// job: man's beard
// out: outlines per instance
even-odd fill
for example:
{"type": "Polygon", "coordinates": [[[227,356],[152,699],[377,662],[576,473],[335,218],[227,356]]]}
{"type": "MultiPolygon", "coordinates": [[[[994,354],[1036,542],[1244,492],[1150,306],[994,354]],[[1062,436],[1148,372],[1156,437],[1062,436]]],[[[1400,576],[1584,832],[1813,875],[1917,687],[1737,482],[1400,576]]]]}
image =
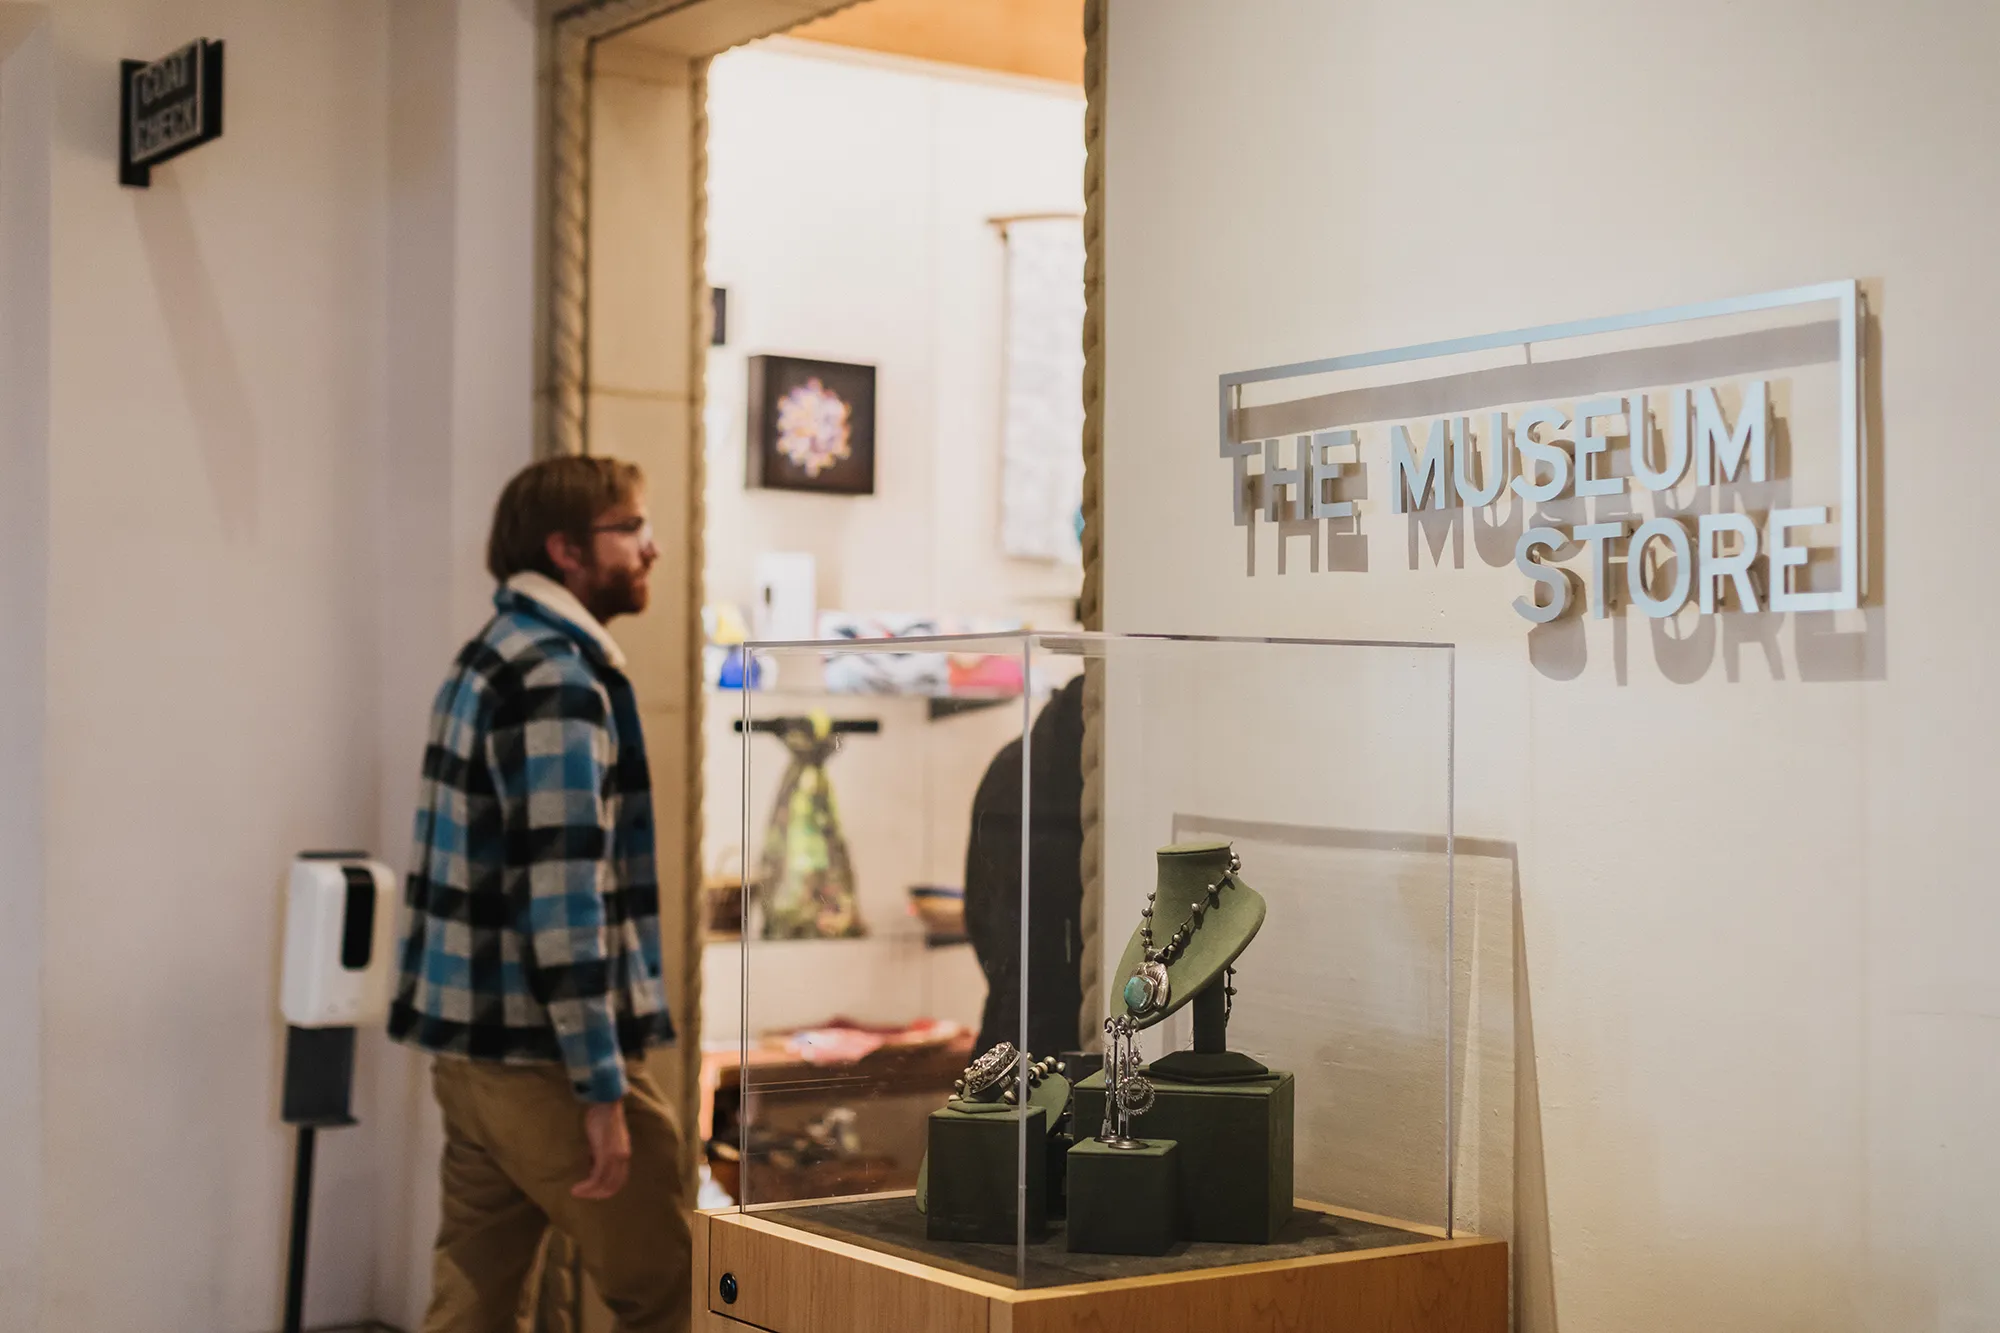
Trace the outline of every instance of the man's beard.
{"type": "Polygon", "coordinates": [[[597,571],[590,594],[585,600],[586,607],[600,623],[606,623],[615,616],[643,613],[649,600],[649,590],[644,581],[644,572],[637,570],[597,571]]]}

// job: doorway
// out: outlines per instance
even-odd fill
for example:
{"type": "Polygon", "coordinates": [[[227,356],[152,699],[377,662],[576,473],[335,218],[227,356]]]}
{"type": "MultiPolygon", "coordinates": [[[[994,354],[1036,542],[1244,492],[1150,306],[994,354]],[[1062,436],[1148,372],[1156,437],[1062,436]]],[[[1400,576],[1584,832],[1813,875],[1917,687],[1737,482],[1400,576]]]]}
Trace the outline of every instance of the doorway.
{"type": "MultiPolygon", "coordinates": [[[[871,6],[715,57],[708,70],[708,272],[722,316],[707,362],[703,881],[712,911],[703,959],[703,1066],[697,1094],[710,1205],[915,1187],[926,1121],[972,1056],[988,985],[956,906],[968,884],[972,810],[989,766],[1055,686],[1001,653],[762,656],[748,701],[738,642],[1075,629],[1080,580],[1083,99],[1079,2],[1059,31],[1073,41],[1077,80],[1061,81],[845,44],[871,6]],[[740,1068],[739,1027],[747,994],[751,1088],[740,1068]],[[806,811],[802,788],[826,806],[806,811]]],[[[911,15],[966,12],[904,2],[891,8],[904,27],[859,26],[862,39],[908,34],[911,15]]]]}
{"type": "MultiPolygon", "coordinates": [[[[893,353],[776,322],[789,286],[753,265],[743,237],[718,229],[734,187],[717,157],[716,109],[733,106],[767,114],[753,88],[756,63],[850,79],[866,69],[901,80],[956,80],[991,91],[1033,80],[1064,85],[1073,118],[1068,201],[984,204],[976,223],[990,282],[1004,285],[1011,228],[1021,213],[1070,213],[1088,239],[1101,143],[1102,5],[1092,0],[874,0],[870,3],[611,0],[571,6],[553,14],[546,113],[549,201],[543,248],[541,431],[545,450],[619,454],[646,467],[663,558],[655,577],[655,610],[625,634],[654,760],[662,883],[687,887],[661,903],[670,998],[688,1040],[660,1056],[655,1070],[692,1132],[714,1111],[699,1033],[716,1036],[703,991],[711,921],[701,889],[741,867],[744,838],[710,833],[738,820],[739,799],[718,810],[710,761],[737,744],[732,733],[718,744],[710,699],[719,682],[701,613],[734,603],[749,620],[757,555],[828,551],[814,576],[820,609],[1008,618],[1035,624],[1096,623],[1096,479],[1085,469],[1078,564],[1048,595],[1003,600],[960,594],[970,578],[952,523],[932,522],[924,559],[883,558],[858,516],[947,496],[976,507],[996,500],[962,475],[933,466],[938,404],[983,375],[994,393],[1004,367],[975,350],[959,358],[974,367],[912,409],[908,370],[893,353]],[[879,375],[877,495],[851,498],[753,493],[745,484],[749,358],[787,352],[861,365],[873,359],[879,375]],[[1060,47],[1076,76],[1050,80],[1047,52],[1060,47]],[[716,550],[723,519],[742,524],[728,555],[716,550]],[[723,314],[722,346],[709,346],[716,314],[723,314]],[[783,31],[782,41],[760,49],[743,44],[783,31]]],[[[867,146],[801,135],[801,179],[867,146]]],[[[1101,314],[1093,304],[1084,317],[1083,400],[1095,405],[1101,314]]],[[[870,910],[885,930],[911,924],[897,915],[911,881],[949,875],[893,874],[889,899],[870,910]]],[[[1086,464],[1094,457],[1095,410],[1081,422],[1086,464]]],[[[933,294],[932,305],[949,312],[964,301],[933,294]]],[[[949,864],[951,852],[932,852],[926,865],[949,864]]]]}

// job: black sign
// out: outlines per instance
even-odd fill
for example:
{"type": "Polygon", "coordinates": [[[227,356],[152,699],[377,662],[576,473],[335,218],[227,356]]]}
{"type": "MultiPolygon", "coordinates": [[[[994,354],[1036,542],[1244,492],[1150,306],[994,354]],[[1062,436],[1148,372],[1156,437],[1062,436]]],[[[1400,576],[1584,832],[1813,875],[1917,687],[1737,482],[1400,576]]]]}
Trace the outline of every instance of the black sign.
{"type": "Polygon", "coordinates": [[[144,188],[150,185],[150,168],[221,136],[223,127],[223,42],[200,39],[155,62],[121,61],[120,184],[144,188]]]}

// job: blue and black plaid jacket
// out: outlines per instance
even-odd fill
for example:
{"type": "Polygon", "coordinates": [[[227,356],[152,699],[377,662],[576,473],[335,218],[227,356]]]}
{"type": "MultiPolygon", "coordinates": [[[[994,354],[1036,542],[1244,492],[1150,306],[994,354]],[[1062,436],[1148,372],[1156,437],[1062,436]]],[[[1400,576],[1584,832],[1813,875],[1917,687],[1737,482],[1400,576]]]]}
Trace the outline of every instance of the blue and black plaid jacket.
{"type": "Polygon", "coordinates": [[[633,690],[601,638],[560,613],[561,586],[545,602],[523,592],[518,578],[495,593],[496,615],[461,652],[434,705],[423,767],[400,978],[388,1025],[391,1037],[441,1054],[514,1063],[561,1063],[582,1099],[613,1102],[625,1094],[624,1059],[674,1035],[664,996],[649,776],[633,690]]]}

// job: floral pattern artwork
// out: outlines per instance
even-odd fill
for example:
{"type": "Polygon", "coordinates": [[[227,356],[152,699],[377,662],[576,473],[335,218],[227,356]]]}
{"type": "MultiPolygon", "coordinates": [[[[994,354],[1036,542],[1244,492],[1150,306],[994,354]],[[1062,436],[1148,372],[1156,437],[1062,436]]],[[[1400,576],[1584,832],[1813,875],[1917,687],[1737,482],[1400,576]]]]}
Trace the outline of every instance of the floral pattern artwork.
{"type": "Polygon", "coordinates": [[[826,387],[817,376],[789,390],[778,401],[776,448],[811,478],[816,478],[827,468],[852,456],[849,405],[836,393],[826,387]]]}
{"type": "Polygon", "coordinates": [[[754,488],[789,490],[830,495],[858,496],[875,494],[876,368],[872,365],[760,353],[747,358],[748,422],[747,486],[754,488]]]}

